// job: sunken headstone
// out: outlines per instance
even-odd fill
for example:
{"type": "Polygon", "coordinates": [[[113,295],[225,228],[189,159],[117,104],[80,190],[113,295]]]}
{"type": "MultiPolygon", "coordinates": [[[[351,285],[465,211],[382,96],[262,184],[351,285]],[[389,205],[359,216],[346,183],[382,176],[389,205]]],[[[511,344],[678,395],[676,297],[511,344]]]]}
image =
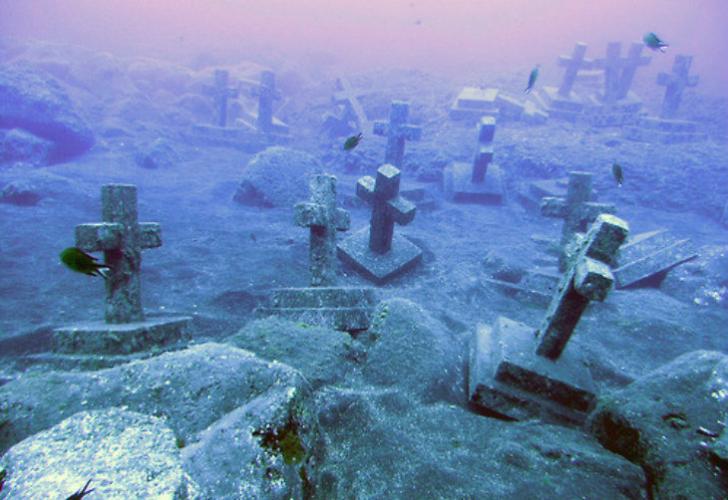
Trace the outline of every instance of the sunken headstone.
{"type": "Polygon", "coordinates": [[[477,140],[476,151],[472,163],[456,162],[446,167],[443,173],[443,185],[446,196],[453,201],[465,203],[492,204],[500,204],[503,200],[503,186],[502,173],[499,167],[491,163],[493,156],[493,140],[495,132],[495,117],[483,117],[477,125],[477,140]]]}
{"type": "Polygon", "coordinates": [[[499,93],[497,89],[493,88],[473,87],[465,87],[458,95],[450,109],[449,115],[452,120],[463,120],[477,123],[483,116],[498,117],[498,103],[497,101],[499,93]]]}
{"type": "Polygon", "coordinates": [[[536,418],[562,423],[581,425],[596,403],[596,391],[589,369],[583,362],[577,351],[565,349],[590,301],[604,301],[614,281],[609,267],[628,232],[628,223],[612,215],[602,214],[597,219],[579,245],[578,251],[563,276],[538,330],[500,316],[492,327],[481,324],[473,334],[470,347],[469,384],[469,400],[477,409],[518,420],[536,418]]]}
{"type": "Polygon", "coordinates": [[[81,323],[56,329],[53,334],[53,351],[60,354],[120,355],[173,345],[187,338],[188,317],[172,317],[146,318],[142,309],[140,278],[142,250],[161,246],[161,232],[159,223],[139,223],[137,219],[137,191],[134,185],[110,184],[102,187],[102,223],[82,224],[76,227],[76,246],[86,252],[104,251],[104,263],[109,266],[108,275],[105,280],[106,293],[105,320],[81,323]]]}
{"type": "Polygon", "coordinates": [[[213,86],[204,88],[207,93],[212,96],[217,110],[217,117],[216,124],[220,127],[227,127],[228,99],[238,97],[240,88],[228,85],[229,77],[229,72],[226,70],[215,70],[214,76],[215,82],[213,86]]]}
{"type": "Polygon", "coordinates": [[[550,117],[572,121],[575,121],[584,109],[585,99],[573,90],[579,71],[593,68],[594,63],[592,60],[585,58],[587,48],[586,44],[579,42],[575,46],[571,56],[560,56],[557,63],[566,70],[559,88],[547,86],[542,88],[538,94],[543,97],[544,105],[550,117]]]}
{"type": "Polygon", "coordinates": [[[336,253],[336,232],[348,230],[350,223],[349,213],[336,207],[336,176],[323,174],[312,177],[310,181],[311,197],[309,202],[298,203],[295,207],[295,221],[298,226],[309,228],[309,266],[311,274],[310,286],[305,288],[287,288],[275,290],[269,307],[261,308],[257,311],[263,314],[270,313],[307,323],[325,325],[344,331],[357,331],[367,329],[374,302],[374,295],[372,289],[335,287],[338,264],[336,253]]]}
{"type": "Polygon", "coordinates": [[[415,266],[421,258],[422,252],[418,247],[402,236],[394,234],[394,224],[407,225],[415,218],[416,206],[399,195],[400,179],[400,170],[390,164],[385,164],[378,168],[376,179],[370,176],[361,177],[357,183],[357,196],[372,205],[371,225],[360,230],[338,244],[338,255],[346,263],[377,284],[382,284],[397,275],[405,272],[415,266]]]}
{"type": "Polygon", "coordinates": [[[390,110],[389,121],[375,121],[373,127],[373,133],[387,138],[384,163],[393,165],[398,168],[402,168],[406,140],[411,140],[418,141],[421,137],[421,127],[411,125],[407,123],[409,111],[409,103],[402,101],[392,101],[390,110]]]}

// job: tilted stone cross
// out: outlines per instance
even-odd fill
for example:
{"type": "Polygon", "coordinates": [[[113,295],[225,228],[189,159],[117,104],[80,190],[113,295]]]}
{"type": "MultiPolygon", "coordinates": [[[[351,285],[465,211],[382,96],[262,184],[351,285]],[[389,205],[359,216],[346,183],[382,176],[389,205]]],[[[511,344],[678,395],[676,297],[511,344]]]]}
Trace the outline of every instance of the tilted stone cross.
{"type": "Polygon", "coordinates": [[[686,88],[693,87],[698,84],[699,77],[694,75],[689,75],[692,57],[685,55],[676,55],[674,61],[671,74],[662,72],[658,74],[657,83],[666,87],[665,95],[662,103],[661,118],[671,118],[676,115],[683,93],[686,88]]]}
{"type": "Polygon", "coordinates": [[[302,202],[295,205],[295,221],[298,226],[310,228],[310,248],[309,253],[311,277],[311,286],[327,286],[334,285],[336,280],[337,259],[336,254],[336,232],[349,229],[350,223],[349,213],[342,209],[336,208],[336,177],[331,175],[316,175],[310,181],[311,198],[309,202],[302,202]]]}
{"type": "Polygon", "coordinates": [[[273,101],[281,98],[280,92],[275,88],[275,75],[272,71],[266,70],[261,73],[260,85],[251,90],[252,95],[259,98],[258,112],[256,124],[259,130],[265,132],[272,130],[273,118],[273,101]]]}
{"type": "Polygon", "coordinates": [[[106,298],[105,319],[107,323],[127,323],[145,320],[141,304],[140,281],[141,250],[162,246],[160,225],[156,223],[138,223],[137,210],[137,191],[134,185],[112,184],[102,186],[102,223],[84,224],[76,226],[76,245],[81,249],[88,252],[104,251],[104,263],[110,267],[106,282],[106,298]]]}
{"type": "Polygon", "coordinates": [[[373,252],[381,254],[387,253],[391,249],[393,234],[393,228],[395,223],[402,225],[408,224],[415,218],[416,206],[412,203],[399,196],[400,178],[400,170],[390,164],[385,164],[378,168],[376,180],[370,176],[365,176],[358,180],[357,187],[357,195],[372,206],[372,212],[370,226],[369,248],[373,252]]]}
{"type": "Polygon", "coordinates": [[[214,86],[206,86],[204,91],[213,96],[218,112],[218,126],[225,127],[227,123],[227,115],[228,99],[238,97],[240,90],[236,87],[228,87],[229,73],[227,70],[215,70],[214,76],[215,80],[214,86]]]}
{"type": "Polygon", "coordinates": [[[603,98],[605,103],[612,103],[616,101],[619,87],[619,79],[623,61],[620,57],[621,47],[621,42],[612,42],[607,45],[606,58],[595,60],[595,66],[604,70],[604,94],[603,98]]]}
{"type": "Polygon", "coordinates": [[[609,214],[600,214],[581,243],[575,258],[562,277],[557,293],[549,306],[545,317],[536,333],[539,343],[536,353],[540,356],[555,360],[560,357],[585,309],[592,300],[604,301],[614,281],[610,267],[620,246],[626,239],[629,229],[625,221],[609,214]]]}
{"type": "Polygon", "coordinates": [[[401,169],[405,146],[405,140],[420,140],[422,130],[419,126],[408,125],[407,121],[409,109],[409,103],[402,101],[392,101],[390,111],[389,122],[379,121],[374,122],[373,131],[374,134],[387,137],[387,145],[385,153],[385,163],[401,169]]]}
{"type": "Polygon", "coordinates": [[[493,141],[495,130],[495,117],[483,117],[478,124],[478,142],[473,164],[472,177],[471,179],[473,183],[482,183],[484,182],[488,167],[493,158],[493,141]]]}
{"type": "Polygon", "coordinates": [[[358,126],[363,129],[368,120],[365,112],[358,99],[361,96],[367,92],[354,90],[350,82],[345,78],[341,77],[336,79],[336,84],[339,90],[334,93],[333,97],[334,103],[344,105],[348,114],[356,120],[358,126]]]}
{"type": "Polygon", "coordinates": [[[630,47],[627,57],[621,61],[622,71],[618,81],[616,98],[621,99],[627,96],[630,90],[636,71],[639,67],[648,65],[651,61],[651,57],[641,55],[645,44],[638,42],[633,42],[630,47]]]}
{"type": "Polygon", "coordinates": [[[558,94],[563,97],[569,97],[577,76],[579,70],[584,69],[589,69],[593,66],[593,61],[584,57],[587,49],[587,45],[580,42],[575,45],[575,47],[571,57],[565,56],[560,56],[558,62],[559,66],[565,67],[566,69],[562,82],[558,90],[558,94]]]}
{"type": "Polygon", "coordinates": [[[595,220],[600,213],[614,213],[615,209],[613,204],[591,202],[592,190],[591,185],[592,175],[587,172],[571,171],[569,177],[566,198],[554,197],[544,197],[541,202],[541,212],[544,216],[564,219],[561,242],[562,248],[566,246],[577,232],[585,231],[587,225],[595,220]]]}

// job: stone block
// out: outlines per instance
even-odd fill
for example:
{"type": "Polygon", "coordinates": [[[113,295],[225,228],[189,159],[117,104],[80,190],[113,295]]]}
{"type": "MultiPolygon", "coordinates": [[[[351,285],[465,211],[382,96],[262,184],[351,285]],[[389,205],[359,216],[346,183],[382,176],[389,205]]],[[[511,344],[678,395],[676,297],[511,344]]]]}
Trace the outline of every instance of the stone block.
{"type": "Polygon", "coordinates": [[[621,248],[618,259],[619,266],[614,270],[617,288],[621,289],[640,284],[651,278],[666,272],[679,265],[697,257],[698,255],[691,241],[687,239],[678,240],[671,236],[663,229],[637,235],[621,248]]]}
{"type": "Polygon", "coordinates": [[[483,182],[478,183],[472,182],[472,176],[473,164],[457,162],[446,167],[443,173],[443,191],[448,199],[462,203],[474,203],[487,205],[502,204],[504,195],[502,170],[496,165],[490,164],[483,182]]]}
{"type": "Polygon", "coordinates": [[[458,95],[450,110],[449,115],[452,120],[469,120],[476,121],[485,116],[498,116],[498,108],[496,102],[499,90],[492,88],[465,87],[458,95]]]}
{"type": "Polygon", "coordinates": [[[391,248],[387,253],[382,254],[374,252],[369,248],[369,238],[370,228],[366,227],[360,230],[338,244],[338,252],[339,258],[348,265],[360,272],[368,279],[378,284],[383,284],[395,277],[413,268],[421,260],[422,252],[418,247],[401,235],[394,234],[392,239],[391,248]]]}

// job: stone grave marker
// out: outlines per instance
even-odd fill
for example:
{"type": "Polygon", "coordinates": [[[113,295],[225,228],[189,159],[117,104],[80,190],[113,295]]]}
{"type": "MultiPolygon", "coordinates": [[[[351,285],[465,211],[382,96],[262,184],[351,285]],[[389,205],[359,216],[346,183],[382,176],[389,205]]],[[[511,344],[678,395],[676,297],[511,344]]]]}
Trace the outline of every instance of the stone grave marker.
{"type": "Polygon", "coordinates": [[[269,70],[262,71],[259,84],[253,86],[250,90],[250,95],[258,98],[258,109],[256,114],[248,114],[248,119],[243,119],[239,120],[243,126],[258,133],[279,141],[287,139],[289,134],[289,126],[273,115],[273,108],[274,102],[281,99],[281,94],[275,84],[275,74],[269,70]]]}
{"type": "Polygon", "coordinates": [[[358,98],[370,92],[362,90],[355,90],[349,81],[344,77],[340,77],[336,79],[336,85],[337,89],[333,95],[333,99],[334,103],[344,106],[348,118],[354,121],[359,130],[367,130],[369,121],[365,112],[358,98]]]}
{"type": "Polygon", "coordinates": [[[572,121],[575,121],[582,112],[585,104],[584,98],[573,90],[579,71],[591,69],[594,65],[594,61],[586,58],[587,45],[579,41],[575,46],[571,56],[560,56],[557,64],[565,69],[562,81],[559,87],[545,86],[536,94],[543,101],[542,105],[551,117],[572,121]]]}
{"type": "Polygon", "coordinates": [[[394,224],[407,225],[415,218],[416,206],[399,195],[400,181],[400,171],[394,165],[385,164],[378,168],[376,179],[370,176],[361,177],[357,183],[357,195],[372,206],[372,213],[369,227],[363,228],[338,244],[338,255],[343,261],[377,284],[382,284],[394,277],[405,272],[415,266],[421,258],[422,252],[418,247],[402,236],[394,234],[394,224]]]}
{"type": "Polygon", "coordinates": [[[500,316],[493,326],[480,324],[471,338],[468,387],[469,401],[476,409],[518,420],[533,418],[573,425],[581,425],[595,405],[596,391],[590,372],[577,351],[565,349],[590,301],[604,301],[615,279],[609,267],[628,232],[628,223],[612,215],[601,213],[581,242],[577,253],[562,277],[557,290],[538,329],[500,316]]]}
{"type": "Polygon", "coordinates": [[[138,223],[137,218],[137,191],[134,185],[110,184],[102,187],[102,223],[82,224],[76,227],[76,246],[86,252],[104,251],[104,263],[110,267],[105,283],[106,291],[105,321],[85,322],[56,329],[53,333],[53,351],[60,354],[123,355],[172,345],[188,338],[187,329],[189,317],[170,317],[146,318],[141,305],[140,272],[142,250],[162,246],[159,223],[138,223]]]}
{"type": "Polygon", "coordinates": [[[477,123],[482,117],[487,116],[498,117],[498,105],[497,101],[499,92],[494,88],[470,87],[465,87],[458,95],[450,109],[449,115],[452,120],[465,120],[477,123]]]}
{"type": "Polygon", "coordinates": [[[310,181],[311,197],[309,202],[298,203],[295,207],[295,222],[298,226],[309,228],[309,266],[311,274],[310,286],[303,288],[285,288],[274,290],[270,306],[257,309],[257,314],[274,314],[298,321],[328,326],[339,330],[352,332],[367,329],[375,301],[374,290],[366,288],[336,287],[336,278],[338,265],[336,253],[336,232],[348,230],[350,223],[349,213],[336,207],[336,176],[321,174],[312,177],[310,181]]]}
{"type": "Polygon", "coordinates": [[[659,278],[675,267],[699,256],[692,243],[689,239],[675,239],[664,228],[636,235],[628,240],[620,249],[614,274],[617,288],[621,289],[645,283],[652,278],[659,278]]]}
{"type": "Polygon", "coordinates": [[[596,220],[598,215],[604,213],[612,214],[617,210],[613,204],[592,202],[592,190],[591,186],[592,174],[587,172],[571,171],[569,177],[566,198],[554,197],[543,197],[541,204],[541,213],[548,217],[560,218],[564,220],[560,244],[562,251],[558,262],[562,270],[569,255],[569,246],[576,233],[585,232],[589,224],[596,220]]]}
{"type": "Polygon", "coordinates": [[[662,72],[658,74],[657,81],[658,84],[666,87],[661,110],[660,117],[668,119],[675,117],[681,101],[684,91],[688,88],[695,87],[698,83],[699,77],[695,75],[690,75],[690,69],[692,62],[692,57],[685,55],[676,55],[673,65],[671,74],[662,72]]]}
{"type": "Polygon", "coordinates": [[[494,152],[493,143],[496,122],[494,117],[482,117],[477,126],[477,139],[476,150],[472,163],[456,162],[449,165],[443,170],[443,189],[447,198],[456,202],[486,204],[501,204],[503,200],[503,184],[502,173],[499,167],[491,164],[494,152]]]}
{"type": "Polygon", "coordinates": [[[240,88],[228,85],[229,79],[229,71],[219,69],[214,71],[214,78],[215,82],[213,86],[209,86],[205,88],[206,92],[213,97],[218,114],[216,122],[217,126],[222,127],[227,127],[227,122],[228,100],[231,98],[238,98],[240,88]]]}
{"type": "Polygon", "coordinates": [[[407,124],[409,109],[409,103],[396,100],[391,103],[390,113],[388,122],[382,121],[375,121],[373,127],[373,134],[387,137],[387,143],[385,153],[385,163],[390,164],[398,168],[402,168],[403,159],[405,148],[405,144],[407,140],[412,140],[416,141],[420,140],[422,131],[421,127],[411,125],[407,124]]]}

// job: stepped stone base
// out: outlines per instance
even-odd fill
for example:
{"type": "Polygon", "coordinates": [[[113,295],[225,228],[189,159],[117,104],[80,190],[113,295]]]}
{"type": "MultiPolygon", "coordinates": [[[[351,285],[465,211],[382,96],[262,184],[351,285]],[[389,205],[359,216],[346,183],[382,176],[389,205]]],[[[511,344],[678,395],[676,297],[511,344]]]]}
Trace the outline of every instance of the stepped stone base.
{"type": "Polygon", "coordinates": [[[368,329],[372,312],[376,302],[375,290],[368,288],[308,287],[306,288],[286,288],[274,290],[269,305],[256,309],[256,316],[262,316],[275,315],[296,321],[329,327],[338,330],[350,332],[368,329]]]}
{"type": "Polygon", "coordinates": [[[59,354],[116,355],[125,355],[153,349],[165,348],[189,339],[188,324],[192,319],[188,317],[162,317],[160,318],[149,318],[144,321],[121,324],[111,324],[100,321],[81,323],[56,329],[53,333],[53,352],[59,354]]]}
{"type": "Polygon", "coordinates": [[[452,120],[466,120],[476,122],[484,116],[489,116],[498,117],[499,112],[497,106],[496,101],[498,94],[498,90],[493,88],[465,87],[459,94],[450,109],[449,115],[452,120]]]}
{"type": "Polygon", "coordinates": [[[471,338],[468,393],[470,402],[475,408],[516,420],[539,418],[549,422],[571,425],[581,425],[596,403],[596,391],[588,368],[579,357],[567,348],[556,362],[535,354],[538,341],[534,334],[536,329],[500,316],[493,326],[479,325],[471,338]]]}
{"type": "Polygon", "coordinates": [[[636,126],[625,127],[623,130],[623,135],[626,139],[638,142],[658,143],[667,144],[674,144],[703,141],[707,139],[707,134],[697,131],[698,126],[696,122],[684,120],[655,118],[656,117],[646,117],[641,119],[636,126]]]}
{"type": "Polygon", "coordinates": [[[480,183],[471,182],[472,164],[461,162],[457,162],[446,167],[443,173],[443,188],[446,198],[459,203],[471,203],[487,205],[493,205],[502,204],[504,196],[503,189],[502,170],[496,165],[491,164],[488,168],[484,181],[480,183]]]}
{"type": "Polygon", "coordinates": [[[633,92],[629,92],[627,96],[613,103],[608,104],[604,103],[600,96],[592,96],[587,99],[587,105],[584,111],[586,120],[591,125],[597,127],[618,127],[637,124],[645,115],[641,112],[643,102],[633,92]]]}
{"type": "Polygon", "coordinates": [[[549,117],[574,122],[582,115],[585,105],[585,99],[572,91],[568,96],[561,96],[556,87],[544,87],[538,94],[538,98],[543,104],[544,109],[548,112],[549,117]]]}

